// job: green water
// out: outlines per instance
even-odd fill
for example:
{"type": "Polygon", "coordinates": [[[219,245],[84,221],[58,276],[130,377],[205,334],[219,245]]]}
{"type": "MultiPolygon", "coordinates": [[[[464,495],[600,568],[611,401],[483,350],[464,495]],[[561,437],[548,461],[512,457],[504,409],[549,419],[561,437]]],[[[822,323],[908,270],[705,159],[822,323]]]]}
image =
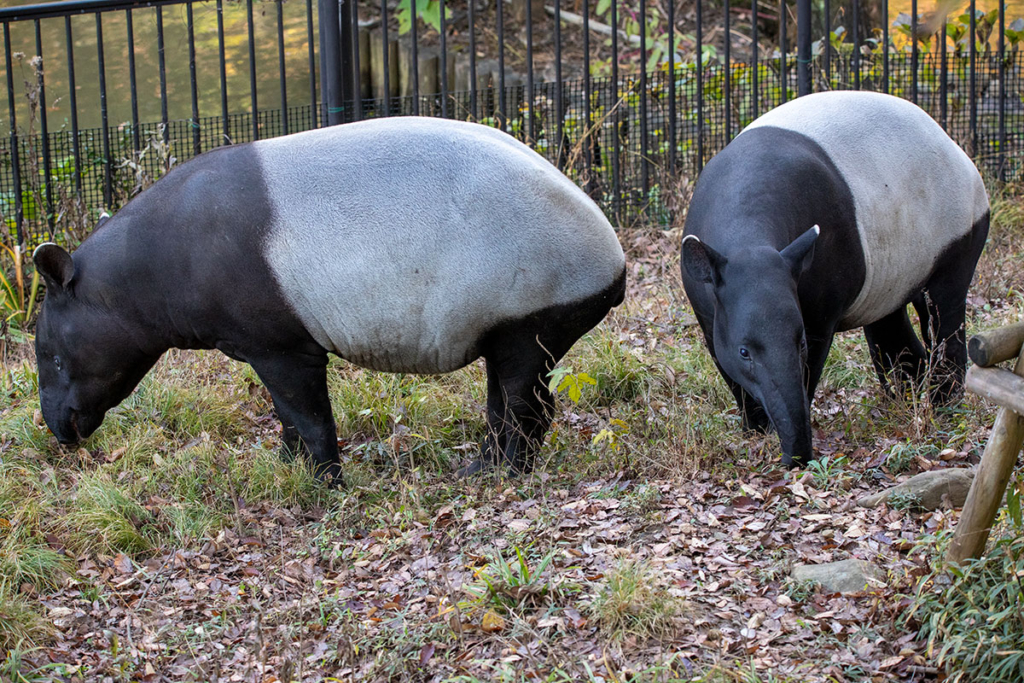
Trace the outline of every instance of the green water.
{"type": "MultiPolygon", "coordinates": [[[[71,17],[78,120],[81,128],[100,127],[101,117],[96,18],[94,14],[71,17]]],[[[131,121],[131,98],[128,62],[127,21],[124,11],[102,13],[102,22],[109,121],[112,126],[131,121]]],[[[51,132],[70,125],[68,57],[64,18],[40,20],[48,122],[51,132]]],[[[168,108],[169,120],[191,118],[191,102],[186,10],[183,4],[163,8],[168,108]]],[[[199,116],[220,116],[221,100],[216,3],[203,2],[193,5],[199,116]]],[[[156,8],[133,10],[138,107],[140,123],[161,121],[156,8]]],[[[247,18],[244,2],[224,2],[225,59],[229,113],[251,112],[247,18]]],[[[287,100],[291,107],[310,103],[306,0],[284,0],[283,7],[287,100]]],[[[273,2],[255,2],[254,21],[258,106],[261,110],[281,106],[278,58],[277,9],[273,2]]],[[[28,62],[36,53],[35,30],[32,21],[11,24],[11,51],[25,55],[13,64],[19,129],[27,127],[29,110],[25,81],[35,82],[35,74],[28,62]]],[[[0,131],[10,130],[7,101],[0,102],[0,131]]],[[[33,5],[35,0],[0,0],[5,5],[33,5]]],[[[6,86],[7,71],[0,57],[0,77],[6,86]]],[[[313,2],[314,37],[316,33],[316,6],[313,2]]]]}

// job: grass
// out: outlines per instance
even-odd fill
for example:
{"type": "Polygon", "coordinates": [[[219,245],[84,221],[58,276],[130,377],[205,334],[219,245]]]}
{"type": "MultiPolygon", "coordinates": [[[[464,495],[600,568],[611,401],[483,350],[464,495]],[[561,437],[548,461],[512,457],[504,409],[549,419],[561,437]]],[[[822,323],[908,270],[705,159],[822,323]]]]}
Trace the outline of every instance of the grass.
{"type": "MultiPolygon", "coordinates": [[[[482,362],[445,376],[385,375],[332,360],[328,380],[348,487],[339,493],[318,485],[301,462],[282,462],[276,454],[281,438],[268,395],[250,368],[212,352],[172,351],[80,449],[61,449],[39,420],[35,368],[28,345],[8,345],[0,362],[0,578],[0,647],[27,648],[50,641],[54,630],[37,598],[68,587],[85,603],[117,603],[105,581],[75,574],[76,561],[126,554],[139,567],[177,548],[195,553],[223,533],[266,540],[262,524],[282,510],[317,522],[304,527],[301,551],[327,568],[320,581],[331,582],[367,558],[387,558],[398,567],[429,555],[437,543],[455,538],[475,549],[455,557],[430,580],[441,583],[461,574],[466,582],[431,592],[433,615],[458,604],[475,583],[477,612],[498,611],[508,623],[505,631],[472,635],[492,647],[488,680],[526,681],[521,669],[500,662],[523,643],[541,640],[549,650],[529,680],[596,680],[598,675],[563,665],[559,634],[536,626],[538,618],[579,610],[602,643],[619,648],[633,640],[667,648],[680,622],[686,622],[687,604],[672,595],[649,560],[621,561],[592,581],[572,568],[576,556],[550,525],[568,496],[599,480],[608,485],[590,499],[615,498],[633,530],[618,551],[635,557],[648,529],[664,524],[660,512],[675,503],[671,485],[711,476],[768,472],[779,480],[777,438],[743,435],[732,395],[722,380],[680,295],[677,254],[668,249],[663,282],[640,298],[629,300],[571,350],[561,365],[591,376],[575,402],[563,392],[534,477],[460,482],[451,473],[477,454],[484,432],[485,375],[482,362]],[[473,524],[472,513],[491,519],[530,521],[528,530],[473,524]],[[355,552],[352,537],[365,540],[355,552]]],[[[935,415],[920,396],[897,402],[881,395],[860,331],[836,337],[813,409],[818,434],[840,434],[847,448],[809,467],[813,487],[836,497],[857,483],[855,448],[887,456],[883,467],[891,476],[911,471],[919,458],[930,459],[946,447],[972,451],[992,409],[974,398],[962,410],[935,415]]],[[[289,612],[275,621],[300,631],[313,623],[350,634],[351,649],[321,654],[357,665],[374,650],[373,675],[416,678],[423,648],[465,640],[439,619],[409,627],[400,612],[368,617],[354,606],[388,598],[357,593],[336,600],[318,597],[316,616],[289,612]],[[373,618],[395,627],[383,633],[373,618]]],[[[1024,280],[1024,211],[1018,201],[995,196],[993,240],[981,263],[973,295],[987,301],[970,309],[970,325],[976,330],[1022,317],[1024,300],[1016,284],[1024,280]]],[[[621,672],[621,681],[786,681],[741,664],[689,671],[676,662],[647,663],[637,671],[621,672]]],[[[795,602],[812,602],[814,587],[784,583],[793,552],[775,549],[771,565],[755,576],[765,590],[781,588],[795,602]]],[[[219,617],[228,623],[256,620],[258,589],[247,585],[245,596],[219,617]]],[[[290,562],[271,546],[265,562],[290,562]]],[[[401,578],[422,592],[424,578],[401,578]]],[[[310,589],[328,596],[330,582],[310,589]]]]}
{"type": "Polygon", "coordinates": [[[611,571],[589,610],[601,628],[613,640],[620,641],[630,636],[642,640],[665,637],[673,631],[675,618],[683,615],[687,609],[685,603],[669,593],[667,588],[658,584],[655,571],[650,565],[642,561],[623,561],[611,571]]]}

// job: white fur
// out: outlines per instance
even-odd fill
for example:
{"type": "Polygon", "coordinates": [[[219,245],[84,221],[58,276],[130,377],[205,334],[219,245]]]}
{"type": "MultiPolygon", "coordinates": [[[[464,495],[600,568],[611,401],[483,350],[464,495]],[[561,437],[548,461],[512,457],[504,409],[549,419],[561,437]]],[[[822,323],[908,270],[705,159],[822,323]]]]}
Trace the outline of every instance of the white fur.
{"type": "Polygon", "coordinates": [[[357,364],[385,371],[432,373],[455,370],[478,357],[480,337],[499,322],[518,319],[549,306],[580,301],[609,287],[624,271],[624,257],[616,235],[602,212],[582,191],[544,159],[505,133],[481,125],[430,118],[403,117],[364,121],[255,143],[275,216],[264,254],[291,305],[314,338],[324,347],[357,364]]]}
{"type": "Polygon", "coordinates": [[[911,291],[924,283],[943,249],[969,232],[976,221],[988,211],[988,199],[984,184],[972,161],[926,112],[908,101],[880,93],[839,91],[808,95],[775,108],[750,124],[745,130],[766,126],[783,128],[806,135],[822,147],[842,174],[853,195],[866,268],[865,285],[842,321],[842,329],[851,329],[877,320],[904,304],[911,291]]]}

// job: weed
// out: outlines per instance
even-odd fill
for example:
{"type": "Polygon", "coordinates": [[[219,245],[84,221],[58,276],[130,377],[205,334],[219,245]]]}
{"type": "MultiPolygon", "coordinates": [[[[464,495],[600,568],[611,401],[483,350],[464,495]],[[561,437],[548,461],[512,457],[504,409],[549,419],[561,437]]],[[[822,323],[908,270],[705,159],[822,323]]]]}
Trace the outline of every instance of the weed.
{"type": "Polygon", "coordinates": [[[822,490],[829,490],[835,488],[842,488],[845,483],[852,478],[852,474],[845,469],[849,459],[844,456],[824,456],[809,463],[807,469],[812,475],[815,488],[822,490]]]}
{"type": "Polygon", "coordinates": [[[0,650],[8,651],[19,648],[26,644],[32,644],[41,642],[51,635],[53,630],[49,622],[40,615],[29,601],[16,592],[15,588],[10,587],[5,581],[0,586],[0,650]]]}
{"type": "Polygon", "coordinates": [[[887,506],[893,509],[902,510],[912,510],[918,508],[920,501],[918,495],[908,490],[897,490],[890,494],[886,502],[887,506]]]}
{"type": "Polygon", "coordinates": [[[631,636],[641,639],[666,637],[672,630],[675,618],[683,612],[684,604],[677,598],[671,595],[665,587],[659,585],[649,564],[641,561],[620,563],[610,574],[605,584],[590,606],[590,611],[605,632],[615,641],[631,636]]]}
{"type": "Polygon", "coordinates": [[[661,492],[656,486],[643,484],[634,488],[622,501],[622,506],[625,511],[643,516],[647,516],[657,509],[661,502],[661,492]]]}
{"type": "Polygon", "coordinates": [[[917,618],[921,623],[920,636],[927,639],[928,649],[940,667],[945,667],[950,682],[993,683],[1024,679],[1024,586],[1024,522],[1021,517],[1021,492],[1024,488],[1024,482],[1018,480],[1012,483],[1008,496],[1008,516],[992,532],[994,543],[989,553],[978,559],[969,559],[960,564],[945,565],[940,558],[945,554],[945,543],[938,544],[932,573],[921,581],[911,607],[902,622],[917,618]]]}
{"type": "Polygon", "coordinates": [[[489,565],[475,574],[481,583],[466,586],[466,591],[475,598],[477,603],[487,605],[503,610],[525,606],[535,606],[544,602],[552,590],[552,584],[542,576],[556,555],[556,550],[552,550],[531,568],[526,556],[521,548],[517,546],[514,549],[515,556],[511,562],[507,561],[501,552],[495,552],[489,565]]]}
{"type": "Polygon", "coordinates": [[[808,580],[799,581],[790,577],[786,581],[783,587],[783,592],[792,600],[797,603],[804,602],[812,595],[816,592],[818,585],[816,582],[808,580]]]}

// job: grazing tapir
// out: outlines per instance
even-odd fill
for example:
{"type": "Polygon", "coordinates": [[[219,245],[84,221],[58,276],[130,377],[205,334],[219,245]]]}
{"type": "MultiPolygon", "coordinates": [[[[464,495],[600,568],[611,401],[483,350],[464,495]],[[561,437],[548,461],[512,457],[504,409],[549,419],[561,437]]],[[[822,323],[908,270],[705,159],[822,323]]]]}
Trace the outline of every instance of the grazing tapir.
{"type": "Polygon", "coordinates": [[[934,403],[948,403],[960,397],[966,360],[964,333],[966,293],[988,233],[989,205],[984,183],[972,161],[921,108],[895,97],[870,92],[831,92],[805,96],[776,108],[754,121],[705,167],[696,184],[686,219],[682,251],[682,279],[708,346],[743,413],[745,428],[766,430],[773,425],[780,437],[785,465],[803,464],[813,457],[809,410],[835,333],[863,326],[874,366],[885,388],[892,377],[901,385],[925,374],[930,354],[935,353],[931,390],[934,403]],[[907,313],[908,302],[918,310],[924,344],[917,338],[907,313]]]}
{"type": "Polygon", "coordinates": [[[106,221],[72,255],[52,242],[38,247],[33,259],[48,288],[37,326],[36,346],[42,414],[60,442],[72,443],[91,434],[169,348],[215,349],[252,366],[268,389],[283,427],[283,451],[307,453],[321,478],[339,478],[339,455],[326,378],[328,352],[371,370],[410,373],[446,373],[486,358],[488,432],[481,455],[468,472],[503,462],[515,471],[526,470],[550,423],[552,398],[544,379],[548,369],[625,297],[625,258],[613,228],[594,202],[551,164],[507,134],[478,124],[409,117],[362,122],[212,150],[176,168],[106,221]]]}

